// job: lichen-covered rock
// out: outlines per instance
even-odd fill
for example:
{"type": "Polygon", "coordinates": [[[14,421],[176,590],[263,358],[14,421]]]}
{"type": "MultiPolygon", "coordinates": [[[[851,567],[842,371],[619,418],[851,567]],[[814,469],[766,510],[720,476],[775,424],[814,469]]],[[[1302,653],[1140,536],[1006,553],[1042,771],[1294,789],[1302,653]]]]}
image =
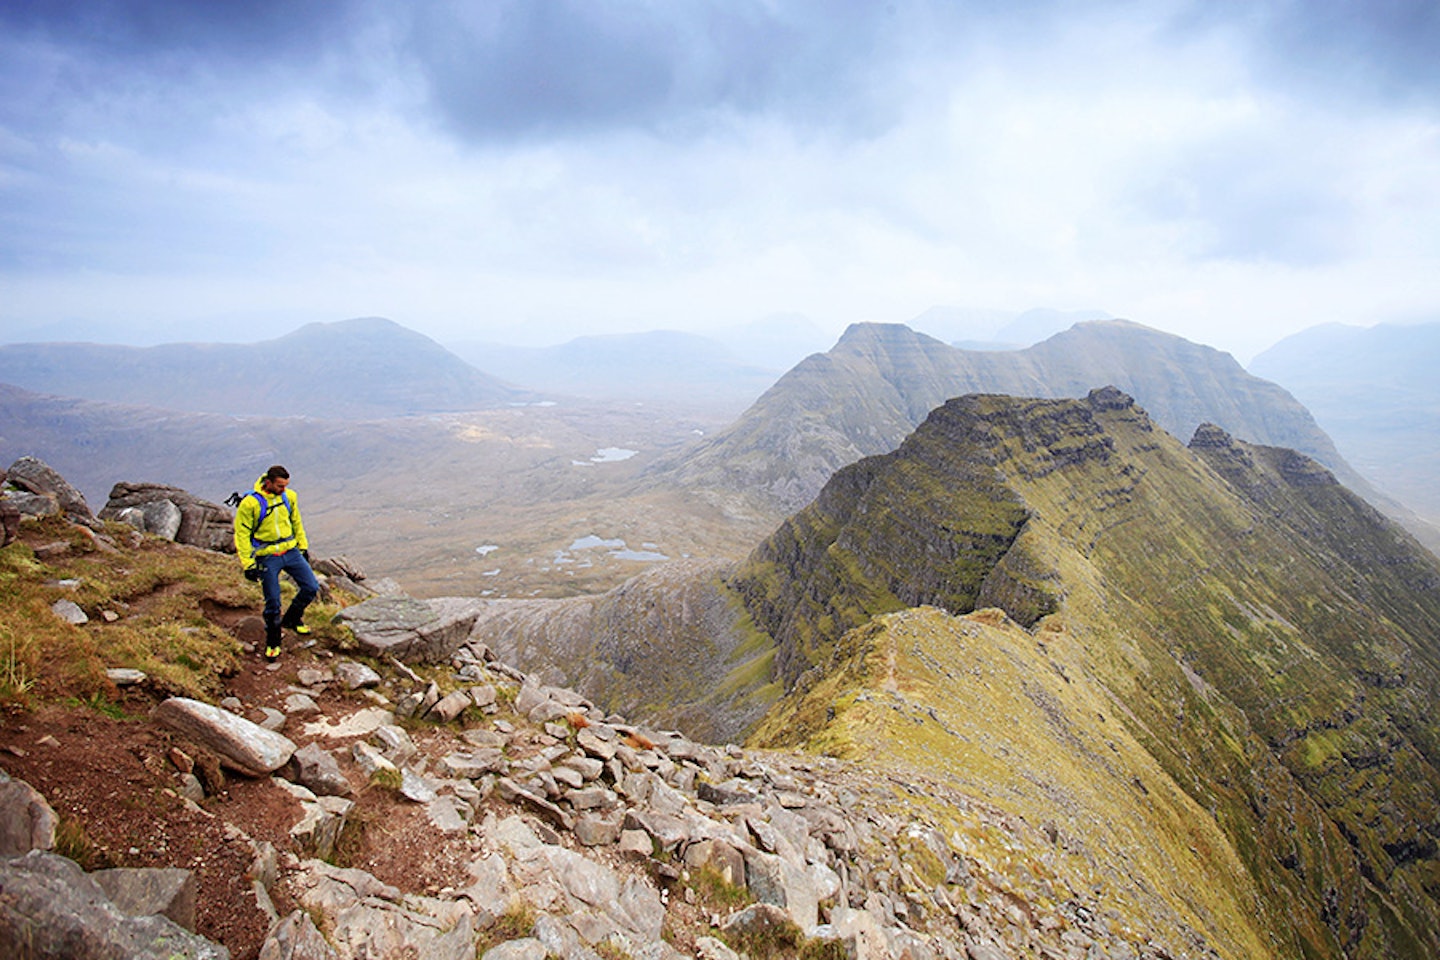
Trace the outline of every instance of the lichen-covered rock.
{"type": "Polygon", "coordinates": [[[76,520],[93,520],[93,514],[82,494],[49,465],[35,457],[24,456],[12,463],[5,473],[9,483],[31,493],[54,498],[63,512],[76,520]]]}

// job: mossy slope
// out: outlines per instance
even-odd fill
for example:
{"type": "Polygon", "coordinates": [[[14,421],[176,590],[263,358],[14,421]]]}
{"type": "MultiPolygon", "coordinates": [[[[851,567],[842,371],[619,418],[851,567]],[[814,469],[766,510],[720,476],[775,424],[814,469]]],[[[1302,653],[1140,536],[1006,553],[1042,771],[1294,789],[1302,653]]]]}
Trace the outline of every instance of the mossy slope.
{"type": "MultiPolygon", "coordinates": [[[[1278,956],[1440,956],[1440,783],[1435,704],[1440,701],[1440,563],[1311,461],[1289,451],[1247,445],[1204,427],[1192,451],[1161,430],[1123,394],[1108,388],[1083,401],[1032,401],[969,395],[941,406],[895,453],[859,463],[838,475],[817,502],[787,522],[731,581],[759,625],[777,640],[777,663],[790,694],[756,736],[763,742],[846,740],[817,709],[856,655],[846,633],[883,614],[926,602],[960,615],[982,606],[999,606],[1023,626],[1062,624],[1073,654],[1066,673],[1112,703],[1105,715],[1139,744],[1152,762],[1195,806],[1189,815],[1158,812],[1149,835],[1170,839],[1175,819],[1207,818],[1226,840],[1211,850],[1207,882],[1218,885],[1198,927],[1236,946],[1226,955],[1253,956],[1228,920],[1252,894],[1278,956]],[[1226,881],[1230,856],[1244,866],[1244,883],[1226,881]]],[[[920,701],[937,712],[956,699],[956,689],[935,683],[920,701]]],[[[1164,871],[1146,870],[1139,881],[1165,891],[1164,871]]],[[[996,718],[1008,717],[1004,699],[989,708],[996,718]]],[[[1067,767],[1087,768],[1080,751],[1067,767]]],[[[1182,877],[1192,869],[1171,857],[1182,877]]]]}

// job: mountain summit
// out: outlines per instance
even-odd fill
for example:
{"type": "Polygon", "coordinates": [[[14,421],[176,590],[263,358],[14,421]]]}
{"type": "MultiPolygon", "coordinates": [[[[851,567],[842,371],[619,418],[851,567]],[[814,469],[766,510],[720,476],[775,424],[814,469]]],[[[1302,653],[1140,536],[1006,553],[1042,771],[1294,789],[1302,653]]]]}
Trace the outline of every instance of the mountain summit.
{"type": "Polygon", "coordinates": [[[80,343],[18,344],[0,346],[0,381],[35,392],[201,413],[365,419],[486,408],[525,398],[525,394],[469,366],[431,339],[384,318],[360,318],[333,323],[312,323],[278,339],[248,344],[180,343],[144,348],[80,343]]]}

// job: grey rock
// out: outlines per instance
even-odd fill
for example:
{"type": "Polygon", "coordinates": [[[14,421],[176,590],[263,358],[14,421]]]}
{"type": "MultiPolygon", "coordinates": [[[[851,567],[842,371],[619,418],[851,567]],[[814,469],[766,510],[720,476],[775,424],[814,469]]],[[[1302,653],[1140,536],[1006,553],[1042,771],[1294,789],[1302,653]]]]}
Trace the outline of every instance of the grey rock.
{"type": "Polygon", "coordinates": [[[259,725],[265,729],[277,732],[283,729],[288,719],[285,713],[270,707],[259,707],[258,711],[261,718],[259,725]]]}
{"type": "Polygon", "coordinates": [[[276,771],[289,760],[297,747],[288,738],[214,706],[186,698],[170,698],[158,705],[152,714],[156,721],[184,735],[219,756],[224,764],[247,776],[262,776],[276,771]]]}
{"type": "Polygon", "coordinates": [[[483,709],[496,703],[497,699],[497,690],[492,684],[483,684],[469,688],[469,693],[475,706],[483,709]]]}
{"type": "Polygon", "coordinates": [[[393,724],[387,724],[377,728],[370,737],[371,742],[380,749],[387,759],[398,765],[406,762],[416,755],[417,748],[405,729],[393,724]]]}
{"type": "Polygon", "coordinates": [[[67,599],[62,599],[52,603],[51,610],[56,616],[69,623],[76,625],[83,625],[89,621],[89,617],[77,603],[67,599]]]}
{"type": "Polygon", "coordinates": [[[499,777],[496,782],[497,793],[507,802],[520,803],[555,826],[568,831],[573,829],[574,817],[532,789],[523,786],[508,777],[499,777]]]}
{"type": "Polygon", "coordinates": [[[336,619],[349,625],[361,648],[374,655],[393,655],[406,662],[445,662],[466,639],[485,602],[469,598],[442,598],[430,600],[380,596],[346,608],[336,615],[336,619]]]}
{"type": "Polygon", "coordinates": [[[12,463],[6,472],[8,483],[31,493],[53,497],[66,514],[79,518],[92,519],[93,514],[82,494],[51,467],[37,458],[25,455],[12,463]]]}
{"type": "Polygon", "coordinates": [[[59,502],[55,497],[50,495],[25,492],[9,492],[4,501],[22,517],[39,518],[58,515],[62,512],[59,502]]]}
{"type": "Polygon", "coordinates": [[[4,779],[0,784],[0,857],[22,856],[32,850],[51,850],[54,846],[58,816],[41,794],[25,781],[4,779]]]}
{"type": "Polygon", "coordinates": [[[617,756],[617,746],[614,742],[604,739],[590,727],[579,730],[576,736],[576,745],[588,755],[602,761],[607,761],[617,756]]]}
{"type": "MultiPolygon", "coordinates": [[[[576,818],[574,830],[577,841],[586,846],[608,846],[617,843],[622,833],[623,817],[616,815],[607,817],[599,814],[586,812],[576,818]]],[[[648,857],[650,850],[649,835],[645,835],[645,852],[648,857]]]]}
{"type": "Polygon", "coordinates": [[[695,948],[697,960],[740,960],[740,955],[716,938],[708,936],[696,937],[695,948]]]}
{"type": "Polygon", "coordinates": [[[197,497],[180,488],[160,484],[123,482],[112,486],[106,506],[99,513],[100,519],[117,519],[154,534],[166,536],[162,529],[170,525],[168,508],[157,508],[166,513],[166,519],[152,522],[149,517],[157,510],[150,505],[167,503],[178,511],[179,519],[168,539],[214,551],[233,553],[233,512],[226,507],[197,497]],[[141,519],[138,524],[132,517],[138,513],[141,519]]]}
{"type": "Polygon", "coordinates": [[[318,912],[330,934],[329,940],[342,958],[422,957],[426,960],[475,960],[473,917],[467,904],[413,895],[407,896],[362,871],[338,868],[314,859],[304,861],[293,881],[301,908],[318,912]]]}
{"type": "Polygon", "coordinates": [[[540,940],[532,937],[502,942],[492,947],[483,954],[481,960],[545,960],[547,948],[540,940]]]}
{"type": "Polygon", "coordinates": [[[472,706],[473,702],[467,690],[457,690],[439,699],[425,717],[439,723],[447,723],[457,718],[467,708],[472,706]]]}
{"type": "Polygon", "coordinates": [[[291,716],[307,716],[317,714],[321,711],[318,704],[309,694],[299,693],[292,693],[286,697],[283,706],[284,712],[291,716]]]}
{"type": "Polygon", "coordinates": [[[98,884],[69,859],[37,849],[21,857],[0,860],[0,952],[0,956],[42,960],[103,960],[120,956],[132,960],[229,960],[228,950],[184,929],[164,916],[130,917],[113,904],[98,884]]]}
{"type": "Polygon", "coordinates": [[[376,687],[380,684],[381,678],[378,673],[367,665],[347,660],[341,660],[334,668],[335,677],[347,690],[366,689],[376,687]]]}
{"type": "Polygon", "coordinates": [[[144,520],[144,531],[164,539],[175,541],[183,520],[180,508],[169,499],[158,499],[148,502],[139,508],[144,520]]]}
{"type": "Polygon", "coordinates": [[[185,773],[180,775],[180,785],[179,792],[181,796],[199,804],[205,797],[204,787],[198,777],[193,773],[185,773]]]}
{"type": "Polygon", "coordinates": [[[509,765],[502,752],[495,748],[483,748],[467,753],[454,753],[446,756],[440,762],[450,775],[470,779],[476,779],[490,773],[505,773],[509,765]]]}
{"type": "Polygon", "coordinates": [[[474,882],[460,893],[469,899],[482,916],[488,916],[492,921],[501,916],[510,908],[514,891],[510,880],[505,858],[498,853],[492,853],[469,864],[466,870],[474,882]]]}
{"type": "Polygon", "coordinates": [[[437,796],[426,805],[426,813],[431,823],[443,834],[459,834],[467,831],[472,810],[468,805],[449,795],[437,796]]]}
{"type": "Polygon", "coordinates": [[[617,851],[621,857],[628,859],[649,859],[655,852],[654,843],[649,833],[641,829],[625,829],[621,832],[617,851]]]}
{"type": "Polygon", "coordinates": [[[461,733],[461,739],[473,746],[479,748],[504,748],[509,742],[509,737],[496,731],[481,729],[467,729],[461,733]]]}
{"type": "Polygon", "coordinates": [[[601,761],[588,757],[572,755],[563,759],[558,765],[575,770],[581,775],[583,781],[594,781],[600,779],[605,769],[604,765],[601,761]]]}
{"type": "Polygon", "coordinates": [[[399,768],[382,754],[379,750],[367,743],[357,741],[352,746],[352,756],[361,771],[368,781],[378,773],[392,771],[399,775],[399,768]]]}
{"type": "Polygon", "coordinates": [[[89,875],[101,888],[113,904],[128,916],[163,915],[190,932],[195,930],[195,912],[198,884],[192,871],[175,868],[120,868],[93,871],[89,875]]]}
{"type": "Polygon", "coordinates": [[[662,851],[675,851],[683,842],[690,840],[690,830],[685,821],[677,817],[641,810],[631,810],[626,815],[625,826],[627,830],[642,830],[652,838],[662,851]]]}
{"type": "Polygon", "coordinates": [[[808,930],[817,924],[819,897],[812,880],[805,870],[780,857],[751,848],[743,851],[745,863],[746,885],[759,903],[783,908],[802,930],[808,930]]]}
{"type": "MultiPolygon", "coordinates": [[[[618,805],[618,799],[614,792],[601,786],[593,786],[586,788],[569,790],[564,796],[566,801],[576,810],[612,810],[618,805]]],[[[557,768],[555,772],[559,773],[562,768],[557,768]]]]}
{"type": "Polygon", "coordinates": [[[331,855],[353,805],[351,801],[336,796],[317,796],[304,787],[279,778],[275,778],[271,781],[301,802],[302,818],[290,829],[290,835],[297,848],[307,854],[324,859],[331,855]]]}
{"type": "Polygon", "coordinates": [[[408,767],[404,767],[402,773],[401,795],[416,803],[427,804],[434,800],[438,795],[435,785],[427,778],[408,767]]]}
{"type": "Polygon", "coordinates": [[[714,871],[727,882],[742,889],[746,884],[746,873],[744,857],[736,847],[719,840],[703,840],[686,846],[684,857],[685,864],[693,869],[709,868],[714,871]]]}
{"type": "Polygon", "coordinates": [[[726,933],[756,936],[776,933],[784,929],[792,920],[785,911],[774,905],[765,903],[757,903],[743,909],[722,920],[719,928],[726,933]]]}
{"type": "Polygon", "coordinates": [[[344,796],[351,794],[353,789],[341,770],[334,755],[313,742],[294,752],[289,762],[287,772],[289,779],[304,786],[317,795],[344,796]]]}
{"type": "Polygon", "coordinates": [[[259,960],[340,960],[339,956],[324,938],[308,914],[300,910],[295,910],[276,924],[270,932],[259,953],[259,960]]]}

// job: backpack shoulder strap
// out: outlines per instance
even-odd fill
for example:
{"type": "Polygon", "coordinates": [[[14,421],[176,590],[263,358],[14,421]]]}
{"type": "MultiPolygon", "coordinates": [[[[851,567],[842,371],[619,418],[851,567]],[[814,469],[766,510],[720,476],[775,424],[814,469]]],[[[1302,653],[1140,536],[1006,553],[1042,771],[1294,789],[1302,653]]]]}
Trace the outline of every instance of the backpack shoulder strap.
{"type": "Polygon", "coordinates": [[[261,491],[256,490],[251,492],[247,495],[252,497],[257,501],[259,510],[254,529],[258,530],[259,526],[264,520],[269,510],[268,500],[261,491]]]}

